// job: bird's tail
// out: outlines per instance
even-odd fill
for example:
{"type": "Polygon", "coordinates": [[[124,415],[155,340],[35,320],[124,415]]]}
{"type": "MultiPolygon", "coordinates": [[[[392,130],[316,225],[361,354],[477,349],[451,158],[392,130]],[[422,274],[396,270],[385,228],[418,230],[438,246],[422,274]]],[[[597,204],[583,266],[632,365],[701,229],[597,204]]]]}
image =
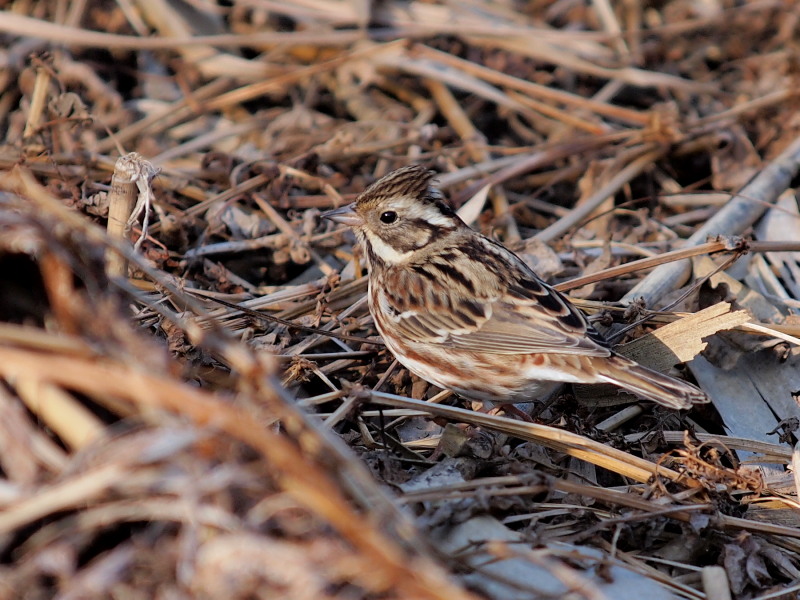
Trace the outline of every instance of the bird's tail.
{"type": "Polygon", "coordinates": [[[695,404],[706,403],[709,399],[704,392],[697,387],[689,383],[647,368],[629,359],[619,355],[615,355],[610,359],[605,359],[604,367],[598,375],[599,379],[618,386],[644,399],[650,400],[674,409],[686,409],[695,404]]]}

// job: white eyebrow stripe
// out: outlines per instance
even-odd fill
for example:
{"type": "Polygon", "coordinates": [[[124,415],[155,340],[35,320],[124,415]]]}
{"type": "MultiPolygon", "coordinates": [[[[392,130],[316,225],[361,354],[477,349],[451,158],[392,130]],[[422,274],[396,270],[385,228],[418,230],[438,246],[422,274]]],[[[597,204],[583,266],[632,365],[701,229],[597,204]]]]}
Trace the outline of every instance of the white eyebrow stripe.
{"type": "Polygon", "coordinates": [[[404,196],[391,203],[389,208],[394,208],[399,213],[409,219],[420,219],[436,226],[452,227],[453,223],[453,219],[443,214],[434,206],[430,204],[426,204],[408,196],[404,196]]]}

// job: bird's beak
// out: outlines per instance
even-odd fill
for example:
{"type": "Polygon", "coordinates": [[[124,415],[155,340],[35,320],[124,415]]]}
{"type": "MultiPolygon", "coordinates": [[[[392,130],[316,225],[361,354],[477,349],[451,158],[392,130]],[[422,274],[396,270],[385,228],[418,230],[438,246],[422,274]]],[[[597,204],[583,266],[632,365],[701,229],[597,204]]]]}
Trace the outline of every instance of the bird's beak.
{"type": "Polygon", "coordinates": [[[350,204],[333,210],[331,210],[321,214],[321,217],[339,223],[352,227],[357,227],[363,224],[364,222],[363,218],[355,211],[355,203],[350,204]]]}

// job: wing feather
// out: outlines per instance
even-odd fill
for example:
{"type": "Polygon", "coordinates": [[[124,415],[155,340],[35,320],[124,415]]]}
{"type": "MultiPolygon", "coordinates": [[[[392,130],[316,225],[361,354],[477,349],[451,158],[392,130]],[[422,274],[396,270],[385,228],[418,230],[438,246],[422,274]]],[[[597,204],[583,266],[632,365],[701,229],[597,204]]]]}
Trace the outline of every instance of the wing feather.
{"type": "Polygon", "coordinates": [[[611,355],[610,347],[579,310],[569,303],[562,295],[545,284],[515,255],[501,247],[492,245],[492,252],[507,254],[499,256],[506,271],[504,280],[493,286],[486,284],[493,279],[497,281],[498,274],[491,272],[492,261],[470,262],[470,277],[477,283],[469,289],[459,285],[448,285],[441,276],[435,279],[423,275],[420,268],[407,270],[405,274],[407,289],[431,289],[438,297],[437,303],[421,302],[416,306],[395,306],[387,296],[382,297],[388,324],[406,339],[461,350],[498,354],[559,353],[601,357],[611,355]]]}

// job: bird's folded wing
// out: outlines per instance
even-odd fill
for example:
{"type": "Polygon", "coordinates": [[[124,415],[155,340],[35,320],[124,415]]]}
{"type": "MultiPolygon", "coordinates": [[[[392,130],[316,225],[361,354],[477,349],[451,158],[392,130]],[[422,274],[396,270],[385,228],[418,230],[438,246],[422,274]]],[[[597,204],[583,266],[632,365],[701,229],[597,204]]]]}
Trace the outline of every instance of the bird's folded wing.
{"type": "Polygon", "coordinates": [[[458,308],[459,304],[454,302],[454,308],[444,311],[405,311],[391,319],[399,334],[408,339],[423,343],[433,343],[456,349],[497,354],[560,353],[593,356],[609,356],[611,351],[603,339],[571,305],[563,304],[566,308],[563,314],[546,308],[537,302],[506,302],[500,300],[483,305],[482,314],[475,314],[474,305],[468,308],[458,308]]]}

